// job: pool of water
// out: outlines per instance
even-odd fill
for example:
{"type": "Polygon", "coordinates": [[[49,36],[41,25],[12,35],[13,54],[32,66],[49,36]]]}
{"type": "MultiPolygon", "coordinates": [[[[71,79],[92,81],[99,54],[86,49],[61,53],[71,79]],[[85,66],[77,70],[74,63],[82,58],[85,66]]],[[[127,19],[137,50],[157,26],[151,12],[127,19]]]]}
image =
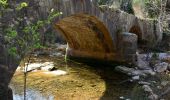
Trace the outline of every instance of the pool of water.
{"type": "MultiPolygon", "coordinates": [[[[129,79],[129,77],[123,74],[114,71],[114,66],[95,64],[85,64],[72,61],[67,62],[67,65],[64,59],[64,57],[62,58],[52,57],[40,56],[35,58],[33,62],[37,62],[35,63],[42,62],[54,62],[54,64],[59,70],[63,70],[68,72],[69,74],[61,76],[57,76],[43,75],[40,71],[34,72],[30,72],[27,78],[27,99],[25,100],[56,100],[54,99],[61,100],[118,100],[120,96],[124,96],[128,98],[134,86],[135,85],[130,82],[126,82],[125,80],[129,79]],[[49,95],[44,95],[44,93],[49,94],[49,95]],[[32,90],[36,88],[37,90],[32,90]],[[52,93],[55,95],[51,95],[52,93]],[[45,81],[48,80],[50,81],[45,81]]],[[[13,90],[14,100],[23,100],[24,95],[23,94],[23,76],[20,72],[16,72],[11,82],[12,88],[13,90]]]]}

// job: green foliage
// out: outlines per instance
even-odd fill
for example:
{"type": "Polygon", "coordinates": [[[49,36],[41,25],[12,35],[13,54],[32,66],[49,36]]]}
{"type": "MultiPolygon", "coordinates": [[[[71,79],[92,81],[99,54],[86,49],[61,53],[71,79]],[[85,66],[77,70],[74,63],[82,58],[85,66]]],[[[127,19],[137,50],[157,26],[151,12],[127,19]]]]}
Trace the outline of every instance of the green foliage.
{"type": "Polygon", "coordinates": [[[20,10],[28,6],[28,3],[24,2],[20,3],[19,7],[18,5],[16,9],[19,10],[20,10]]]}
{"type": "Polygon", "coordinates": [[[7,32],[6,36],[9,38],[15,38],[17,35],[18,34],[17,31],[12,28],[9,28],[5,31],[7,32]]]}
{"type": "Polygon", "coordinates": [[[8,0],[0,0],[0,6],[6,7],[4,6],[8,5],[7,1],[8,3],[8,0]]]}
{"type": "Polygon", "coordinates": [[[17,48],[15,47],[11,47],[8,49],[8,53],[13,56],[17,56],[17,48]]]}
{"type": "Polygon", "coordinates": [[[63,14],[61,13],[63,12],[52,11],[51,12],[46,21],[45,20],[45,24],[50,24],[52,20],[56,17],[63,14]]]}
{"type": "Polygon", "coordinates": [[[17,54],[17,48],[14,46],[11,45],[15,44],[14,41],[16,38],[18,34],[16,30],[10,27],[11,28],[8,28],[4,31],[6,32],[5,39],[5,40],[8,44],[8,48],[9,46],[8,50],[8,54],[13,55],[11,56],[16,56],[17,54]]]}
{"type": "MultiPolygon", "coordinates": [[[[18,28],[20,24],[15,25],[15,24],[11,26],[12,25],[8,25],[8,26],[4,28],[3,36],[4,35],[6,43],[6,48],[8,52],[9,55],[16,56],[21,56],[25,54],[27,52],[31,51],[33,49],[40,48],[44,47],[41,45],[41,41],[40,39],[41,35],[40,30],[44,27],[50,24],[53,19],[58,16],[62,14],[63,13],[59,12],[53,10],[51,12],[46,20],[39,20],[33,23],[34,22],[31,22],[25,25],[21,25],[23,26],[20,28],[18,28]]],[[[29,6],[27,2],[21,2],[16,8],[12,8],[17,10],[17,13],[20,13],[21,10],[21,9],[25,8],[26,10],[28,6],[29,6]]],[[[21,23],[25,20],[21,20],[25,17],[23,13],[23,15],[19,14],[19,16],[17,16],[17,22],[19,23],[21,23]]],[[[8,1],[6,0],[1,0],[0,3],[0,5],[4,5],[2,6],[8,5],[8,1]]],[[[3,7],[5,8],[1,9],[5,12],[6,11],[8,11],[8,8],[3,7]]]]}
{"type": "Polygon", "coordinates": [[[53,13],[52,11],[46,20],[38,20],[35,24],[31,24],[25,27],[23,30],[25,33],[26,34],[27,34],[26,40],[29,41],[33,41],[30,45],[29,47],[31,48],[29,49],[34,48],[39,48],[43,47],[41,44],[40,37],[41,33],[40,35],[39,30],[40,29],[46,25],[50,24],[53,19],[58,16],[62,14],[61,12],[54,11],[53,13]]]}
{"type": "Polygon", "coordinates": [[[147,11],[148,17],[153,18],[157,18],[159,16],[160,12],[160,8],[161,4],[160,0],[144,0],[145,6],[145,10],[147,11]]]}
{"type": "Polygon", "coordinates": [[[25,2],[23,2],[19,5],[22,7],[27,7],[29,5],[25,2]]]}

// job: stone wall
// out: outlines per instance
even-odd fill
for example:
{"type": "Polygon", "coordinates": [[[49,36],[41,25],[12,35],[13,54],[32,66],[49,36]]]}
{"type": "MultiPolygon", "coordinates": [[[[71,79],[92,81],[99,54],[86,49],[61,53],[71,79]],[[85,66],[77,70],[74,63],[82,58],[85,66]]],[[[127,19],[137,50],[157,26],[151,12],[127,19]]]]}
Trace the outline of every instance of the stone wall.
{"type": "MultiPolygon", "coordinates": [[[[124,45],[118,46],[119,42],[121,42],[118,37],[121,37],[118,35],[121,35],[125,32],[132,32],[137,35],[138,41],[145,41],[144,45],[149,46],[154,46],[159,42],[161,41],[162,37],[161,31],[157,22],[153,20],[148,20],[140,19],[135,16],[119,10],[115,9],[111,9],[106,6],[101,9],[97,6],[96,6],[94,2],[89,0],[83,0],[79,1],[75,0],[69,1],[71,0],[63,0],[57,3],[59,3],[60,4],[56,4],[60,8],[55,8],[60,10],[59,11],[63,12],[63,14],[59,19],[62,17],[64,19],[58,22],[58,19],[56,22],[56,28],[61,31],[64,36],[65,36],[67,41],[70,41],[70,37],[73,41],[69,42],[70,49],[68,49],[69,55],[72,56],[78,56],[89,57],[81,54],[83,54],[90,55],[91,52],[91,57],[93,56],[99,57],[95,55],[94,55],[93,50],[87,53],[88,50],[81,48],[85,48],[84,46],[80,45],[79,46],[79,48],[75,47],[72,46],[72,44],[83,44],[79,42],[78,42],[76,37],[70,36],[70,35],[73,30],[69,32],[66,28],[79,27],[81,31],[81,26],[86,28],[86,26],[79,24],[81,23],[75,20],[74,22],[77,24],[73,24],[72,20],[76,19],[77,14],[81,15],[86,14],[90,16],[95,16],[98,20],[102,22],[108,31],[110,36],[112,40],[112,48],[110,58],[108,58],[108,56],[103,57],[102,54],[106,54],[110,52],[100,52],[101,54],[101,58],[113,59],[112,60],[112,61],[116,60],[121,61],[126,61],[121,52],[119,52],[122,47],[123,49],[124,45]],[[115,55],[113,57],[112,53],[113,54],[115,55]],[[66,8],[70,8],[69,10],[66,8]]],[[[77,34],[78,39],[81,40],[85,37],[81,37],[81,33],[79,31],[74,29],[74,33],[80,33],[80,34],[77,34]]],[[[84,44],[88,44],[90,45],[92,43],[87,42],[84,44]]],[[[86,37],[91,36],[89,32],[86,37]]],[[[133,54],[136,54],[135,47],[134,50],[133,54]]],[[[133,35],[128,36],[133,38],[133,35]]],[[[136,38],[133,40],[137,42],[136,38]]],[[[84,17],[85,16],[82,16],[82,21],[84,17]]],[[[96,44],[93,42],[94,44],[92,47],[96,44]]],[[[126,37],[126,35],[122,35],[124,36],[126,37]]],[[[131,47],[133,48],[133,46],[129,46],[131,47]]],[[[109,44],[111,44],[110,41],[109,44]]],[[[103,35],[105,34],[104,32],[103,35]]],[[[97,41],[96,43],[97,46],[97,41]]]]}
{"type": "MultiPolygon", "coordinates": [[[[114,44],[116,40],[116,34],[118,30],[121,30],[123,32],[128,32],[132,29],[131,28],[135,26],[140,27],[141,35],[140,34],[140,39],[148,41],[149,44],[152,36],[153,39],[155,44],[156,44],[161,41],[161,37],[162,37],[161,31],[159,25],[156,21],[143,19],[137,18],[136,16],[132,15],[129,14],[119,10],[113,9],[110,8],[106,6],[102,8],[99,8],[96,3],[98,1],[94,0],[79,0],[81,1],[73,0],[36,0],[38,1],[40,6],[38,10],[40,11],[39,15],[44,17],[48,15],[48,14],[52,8],[55,10],[63,13],[64,14],[55,19],[57,21],[65,17],[78,13],[86,13],[90,15],[97,16],[98,19],[102,21],[107,28],[108,29],[113,41],[114,44]]],[[[138,34],[140,33],[136,33],[134,34],[138,34]]]]}

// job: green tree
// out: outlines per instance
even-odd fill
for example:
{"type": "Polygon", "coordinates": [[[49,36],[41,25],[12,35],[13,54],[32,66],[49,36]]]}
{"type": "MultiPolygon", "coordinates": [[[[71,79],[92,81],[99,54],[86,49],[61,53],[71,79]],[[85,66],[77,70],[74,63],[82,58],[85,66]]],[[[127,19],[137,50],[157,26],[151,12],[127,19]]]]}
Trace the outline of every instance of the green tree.
{"type": "MultiPolygon", "coordinates": [[[[0,15],[0,19],[3,20],[2,25],[0,28],[1,29],[3,29],[0,33],[3,37],[5,42],[4,42],[3,46],[6,51],[6,59],[7,65],[10,64],[11,60],[11,58],[15,58],[13,60],[17,59],[21,59],[25,56],[24,55],[29,53],[33,50],[37,48],[41,48],[42,47],[40,39],[41,32],[40,34],[39,30],[43,27],[44,27],[49,24],[50,24],[53,19],[58,16],[62,14],[61,12],[53,11],[51,11],[47,19],[41,20],[35,20],[31,22],[32,21],[28,20],[27,21],[28,17],[27,11],[28,7],[31,7],[28,2],[22,2],[10,4],[8,1],[9,0],[0,0],[0,11],[1,9],[0,15]],[[9,15],[10,13],[10,17],[9,15]]],[[[24,71],[25,80],[24,87],[24,100],[26,99],[26,83],[27,71],[24,71]]],[[[29,59],[28,62],[26,63],[29,63],[29,59]]],[[[34,4],[33,6],[35,6],[34,4]]],[[[27,68],[27,65],[26,66],[27,68]]]]}

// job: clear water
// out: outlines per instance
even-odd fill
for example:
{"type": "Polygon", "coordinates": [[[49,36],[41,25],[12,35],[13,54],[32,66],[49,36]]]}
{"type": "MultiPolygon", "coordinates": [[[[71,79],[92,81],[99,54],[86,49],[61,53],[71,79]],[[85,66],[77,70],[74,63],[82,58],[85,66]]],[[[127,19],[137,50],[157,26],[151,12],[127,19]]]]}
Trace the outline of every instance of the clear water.
{"type": "MultiPolygon", "coordinates": [[[[39,92],[39,91],[28,89],[26,93],[26,100],[54,100],[54,96],[50,95],[44,95],[39,92]]],[[[13,91],[13,100],[24,100],[24,96],[23,92],[20,92],[20,89],[13,87],[11,87],[13,91]]]]}

